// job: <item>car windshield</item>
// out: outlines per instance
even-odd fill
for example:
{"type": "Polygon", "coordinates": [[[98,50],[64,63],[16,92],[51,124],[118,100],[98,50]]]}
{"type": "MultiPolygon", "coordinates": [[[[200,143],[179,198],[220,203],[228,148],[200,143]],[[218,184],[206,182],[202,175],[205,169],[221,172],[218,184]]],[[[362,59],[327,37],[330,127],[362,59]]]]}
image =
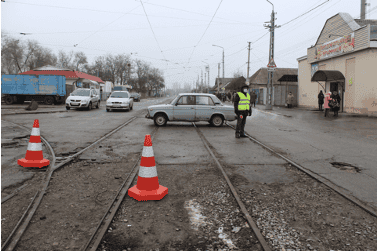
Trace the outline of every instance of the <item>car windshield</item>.
{"type": "Polygon", "coordinates": [[[211,96],[215,104],[218,104],[216,103],[221,104],[223,103],[215,96],[211,96]]]}
{"type": "Polygon", "coordinates": [[[179,99],[179,94],[178,96],[177,94],[170,104],[175,105],[175,102],[176,104],[178,97],[179,99]]]}
{"type": "Polygon", "coordinates": [[[128,98],[128,93],[122,92],[113,92],[110,97],[113,98],[128,98]]]}
{"type": "Polygon", "coordinates": [[[90,96],[90,90],[76,90],[72,92],[71,95],[72,96],[90,96]]]}

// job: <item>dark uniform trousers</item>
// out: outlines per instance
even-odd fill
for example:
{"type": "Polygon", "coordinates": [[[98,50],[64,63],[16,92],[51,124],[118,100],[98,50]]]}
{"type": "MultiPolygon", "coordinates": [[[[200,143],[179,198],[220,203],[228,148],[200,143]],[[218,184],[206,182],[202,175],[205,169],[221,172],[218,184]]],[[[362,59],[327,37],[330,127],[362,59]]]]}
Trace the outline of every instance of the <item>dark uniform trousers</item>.
{"type": "Polygon", "coordinates": [[[248,117],[249,112],[247,111],[239,111],[237,120],[236,133],[239,133],[241,137],[243,134],[244,136],[244,131],[247,115],[248,117]],[[240,116],[241,114],[243,118],[240,118],[240,116]]]}

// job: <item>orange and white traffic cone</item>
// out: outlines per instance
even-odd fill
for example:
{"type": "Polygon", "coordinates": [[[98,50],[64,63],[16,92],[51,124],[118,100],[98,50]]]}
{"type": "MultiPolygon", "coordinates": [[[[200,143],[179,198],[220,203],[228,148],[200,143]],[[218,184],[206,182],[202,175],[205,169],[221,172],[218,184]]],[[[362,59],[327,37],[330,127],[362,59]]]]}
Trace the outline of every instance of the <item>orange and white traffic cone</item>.
{"type": "Polygon", "coordinates": [[[18,164],[24,167],[37,167],[41,168],[50,164],[49,160],[43,158],[42,144],[41,142],[39,125],[39,121],[37,118],[34,122],[33,127],[29,141],[27,150],[25,158],[21,159],[18,159],[18,164]]]}
{"type": "Polygon", "coordinates": [[[161,200],[164,196],[168,194],[168,188],[163,186],[159,185],[156,167],[154,155],[152,146],[151,135],[146,135],[141,159],[137,183],[138,184],[128,190],[128,195],[133,198],[139,201],[156,200],[161,200]]]}

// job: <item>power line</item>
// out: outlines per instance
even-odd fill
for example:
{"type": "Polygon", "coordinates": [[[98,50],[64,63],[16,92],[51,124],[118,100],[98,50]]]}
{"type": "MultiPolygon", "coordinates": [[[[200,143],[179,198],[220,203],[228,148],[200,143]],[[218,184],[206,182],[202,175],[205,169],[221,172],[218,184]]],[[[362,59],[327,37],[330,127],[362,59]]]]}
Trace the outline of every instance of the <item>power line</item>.
{"type": "Polygon", "coordinates": [[[142,6],[147,19],[150,26],[152,32],[157,43],[160,50],[162,54],[164,59],[167,61],[162,50],[158,41],[155,34],[149,19],[145,9],[142,1],[140,1],[142,6]]]}
{"type": "MultiPolygon", "coordinates": [[[[127,14],[132,15],[143,16],[143,14],[132,13],[128,13],[116,11],[111,11],[101,10],[82,8],[77,8],[61,6],[49,5],[35,4],[20,2],[15,2],[11,1],[13,2],[6,2],[9,3],[14,3],[27,5],[40,6],[54,8],[64,9],[73,10],[92,11],[97,12],[112,13],[127,14]]],[[[182,18],[176,17],[162,16],[154,15],[150,15],[150,17],[158,17],[176,19],[186,20],[199,21],[203,21],[205,20],[193,19],[182,18]]],[[[227,24],[228,23],[218,22],[220,21],[215,21],[215,22],[223,24],[227,24]]]]}
{"type": "MultiPolygon", "coordinates": [[[[182,9],[174,8],[166,6],[150,3],[144,2],[147,4],[153,5],[161,7],[170,9],[177,10],[189,13],[193,13],[195,14],[209,17],[209,15],[204,14],[196,12],[186,10],[182,9]]],[[[216,18],[226,20],[237,22],[242,24],[246,24],[249,25],[254,23],[247,23],[234,20],[218,17],[216,18]]],[[[261,22],[255,22],[256,24],[261,22]]]]}
{"type": "Polygon", "coordinates": [[[115,22],[126,15],[130,13],[134,10],[138,8],[140,6],[138,6],[136,7],[127,13],[126,13],[113,21],[109,23],[100,29],[88,36],[77,44],[76,45],[75,47],[79,44],[81,43],[95,34],[99,31],[106,27],[115,22]]]}
{"type": "Polygon", "coordinates": [[[330,1],[328,0],[326,0],[326,1],[319,5],[304,13],[289,21],[281,25],[281,27],[293,21],[306,14],[312,11],[313,10],[314,10],[324,4],[330,1]]]}
{"type": "Polygon", "coordinates": [[[189,58],[188,63],[189,63],[192,56],[195,50],[195,49],[198,45],[206,33],[206,32],[208,29],[216,14],[223,1],[224,0],[221,0],[213,16],[204,32],[200,39],[193,49],[191,56],[189,58]]]}

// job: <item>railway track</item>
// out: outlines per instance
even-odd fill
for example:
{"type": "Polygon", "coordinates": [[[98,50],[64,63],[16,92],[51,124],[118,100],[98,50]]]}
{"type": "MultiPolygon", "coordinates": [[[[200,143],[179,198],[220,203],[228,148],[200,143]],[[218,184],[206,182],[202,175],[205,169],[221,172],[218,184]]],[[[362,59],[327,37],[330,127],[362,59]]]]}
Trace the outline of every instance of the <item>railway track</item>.
{"type": "MultiPolygon", "coordinates": [[[[53,149],[46,139],[41,135],[41,139],[48,149],[52,157],[52,160],[46,171],[44,180],[40,188],[36,193],[31,202],[2,246],[2,250],[14,250],[17,245],[24,234],[29,224],[40,204],[47,190],[52,176],[54,172],[61,168],[65,165],[69,163],[83,153],[97,144],[106,139],[121,129],[129,124],[138,117],[133,117],[122,124],[100,138],[96,141],[91,144],[80,151],[62,160],[58,163],[56,163],[57,159],[53,149]]],[[[9,121],[5,121],[23,129],[26,131],[31,132],[31,128],[26,127],[9,121]]]]}
{"type": "MultiPolygon", "coordinates": [[[[61,160],[57,165],[55,162],[55,154],[54,159],[48,170],[48,174],[44,182],[42,190],[37,192],[29,206],[16,226],[6,241],[3,245],[2,250],[13,250],[24,233],[46,190],[51,177],[52,173],[65,165],[69,163],[85,151],[107,138],[133,121],[134,117],[113,130],[82,150],[73,155],[61,160]]],[[[129,188],[134,180],[138,170],[137,168],[140,160],[140,155],[138,159],[134,164],[131,170],[123,181],[117,192],[105,212],[86,244],[81,247],[81,250],[89,250],[93,251],[97,250],[116,214],[129,188]]],[[[224,168],[212,150],[207,139],[194,122],[193,126],[201,139],[202,142],[225,179],[229,188],[246,220],[259,242],[263,250],[272,250],[265,239],[260,230],[252,218],[237,191],[231,182],[224,168]]],[[[247,133],[249,139],[292,165],[322,183],[326,185],[347,199],[360,207],[370,214],[376,217],[376,212],[357,201],[338,191],[323,178],[316,174],[312,174],[311,172],[297,164],[293,161],[283,156],[257,140],[247,133]]],[[[151,135],[154,136],[158,128],[155,127],[151,135]]],[[[226,123],[229,128],[234,127],[226,123]]]]}
{"type": "MultiPolygon", "coordinates": [[[[321,183],[325,185],[345,198],[349,201],[358,206],[365,211],[375,217],[377,217],[377,215],[376,210],[369,206],[364,203],[358,199],[342,188],[341,188],[318,174],[315,173],[296,163],[292,160],[278,153],[272,149],[256,139],[246,132],[245,133],[251,141],[261,146],[276,156],[286,161],[295,167],[321,183]]],[[[233,129],[235,129],[235,127],[227,123],[226,124],[227,126],[233,129]]]]}

